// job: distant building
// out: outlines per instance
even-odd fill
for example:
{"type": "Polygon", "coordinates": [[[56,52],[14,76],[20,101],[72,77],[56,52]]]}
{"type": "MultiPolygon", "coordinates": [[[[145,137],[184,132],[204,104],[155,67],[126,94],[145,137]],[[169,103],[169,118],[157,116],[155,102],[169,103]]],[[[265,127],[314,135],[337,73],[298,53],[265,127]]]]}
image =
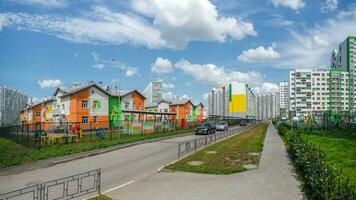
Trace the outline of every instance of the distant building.
{"type": "Polygon", "coordinates": [[[162,100],[162,96],[163,92],[162,93],[163,87],[163,82],[161,81],[153,81],[149,83],[143,92],[143,94],[146,98],[146,105],[148,106],[155,105],[162,100]]]}
{"type": "Polygon", "coordinates": [[[288,118],[289,109],[289,87],[288,82],[280,82],[279,85],[279,99],[280,113],[279,115],[283,118],[285,119],[288,118]]]}
{"type": "Polygon", "coordinates": [[[3,86],[0,85],[0,126],[15,124],[19,124],[20,122],[20,111],[24,109],[28,101],[28,96],[21,92],[16,89],[13,89],[3,86]]]}
{"type": "Polygon", "coordinates": [[[280,100],[279,93],[277,92],[273,93],[263,94],[257,95],[257,119],[262,120],[268,119],[272,119],[278,117],[280,112],[280,100]]]}

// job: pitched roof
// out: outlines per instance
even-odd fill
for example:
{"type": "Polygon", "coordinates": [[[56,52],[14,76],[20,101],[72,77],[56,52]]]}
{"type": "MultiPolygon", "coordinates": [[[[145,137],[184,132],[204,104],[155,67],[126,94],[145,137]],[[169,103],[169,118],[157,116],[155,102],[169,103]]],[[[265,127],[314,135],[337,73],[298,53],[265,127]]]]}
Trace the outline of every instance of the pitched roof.
{"type": "Polygon", "coordinates": [[[171,103],[170,105],[182,105],[188,103],[188,102],[192,105],[194,104],[189,100],[183,99],[185,100],[178,100],[171,103]]]}
{"type": "Polygon", "coordinates": [[[100,90],[106,94],[110,96],[110,93],[101,87],[99,86],[95,83],[90,83],[92,84],[88,84],[77,88],[75,88],[60,96],[61,97],[62,97],[73,94],[88,88],[93,86],[100,90]]]}
{"type": "Polygon", "coordinates": [[[157,103],[157,105],[163,102],[170,104],[173,103],[167,100],[163,99],[157,103]]]}
{"type": "Polygon", "coordinates": [[[135,92],[145,99],[147,98],[137,90],[131,90],[133,91],[129,91],[121,95],[121,97],[124,97],[135,92]]]}

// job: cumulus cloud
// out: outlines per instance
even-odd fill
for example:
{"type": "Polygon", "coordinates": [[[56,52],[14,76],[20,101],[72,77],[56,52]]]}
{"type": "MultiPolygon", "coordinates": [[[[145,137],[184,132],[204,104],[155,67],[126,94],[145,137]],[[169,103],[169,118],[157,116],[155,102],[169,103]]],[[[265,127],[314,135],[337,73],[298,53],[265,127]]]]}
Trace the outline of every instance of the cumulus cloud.
{"type": "Polygon", "coordinates": [[[356,9],[352,8],[340,12],[332,19],[327,19],[324,23],[320,23],[304,31],[290,31],[291,39],[278,45],[281,53],[281,58],[283,58],[279,64],[276,64],[277,67],[290,68],[312,68],[329,67],[330,63],[330,55],[333,49],[337,48],[338,44],[342,42],[350,35],[356,35],[356,26],[352,26],[349,24],[356,24],[356,9]]]}
{"type": "Polygon", "coordinates": [[[138,75],[138,69],[135,67],[127,67],[126,72],[126,76],[130,77],[136,75],[138,75]]]}
{"type": "Polygon", "coordinates": [[[280,54],[276,51],[271,46],[266,48],[262,46],[260,46],[255,49],[251,49],[243,51],[238,57],[238,60],[245,62],[251,63],[256,62],[263,62],[278,59],[280,56],[280,54]]]}
{"type": "Polygon", "coordinates": [[[338,6],[338,0],[325,0],[325,1],[321,6],[320,8],[321,12],[327,12],[335,10],[338,6]]]}
{"type": "Polygon", "coordinates": [[[67,0],[11,0],[11,2],[13,2],[21,4],[29,5],[33,6],[37,6],[51,8],[59,8],[67,6],[68,3],[67,0]]]}
{"type": "Polygon", "coordinates": [[[304,4],[303,0],[270,0],[271,3],[276,7],[282,6],[284,7],[288,7],[294,10],[297,10],[305,6],[305,2],[304,4]]]}
{"type": "Polygon", "coordinates": [[[179,48],[184,48],[189,41],[216,41],[223,42],[228,38],[236,39],[239,40],[249,35],[254,36],[258,34],[255,31],[252,23],[247,22],[231,17],[225,17],[219,16],[216,6],[207,0],[183,0],[179,1],[165,0],[132,0],[132,8],[137,12],[149,18],[153,19],[155,26],[161,31],[161,37],[169,46],[173,46],[179,48]]]}
{"type": "Polygon", "coordinates": [[[151,65],[151,71],[154,73],[160,74],[169,73],[173,71],[173,66],[170,60],[169,59],[161,58],[163,57],[158,57],[155,62],[151,65]]]}
{"type": "MultiPolygon", "coordinates": [[[[162,0],[133,0],[130,12],[125,13],[113,11],[103,6],[94,6],[88,11],[81,12],[77,15],[39,14],[34,14],[15,12],[0,13],[2,21],[7,21],[6,26],[11,29],[38,32],[50,35],[70,41],[78,43],[101,44],[112,44],[116,45],[124,43],[151,48],[185,48],[190,41],[213,41],[224,42],[229,39],[240,40],[247,36],[256,36],[257,34],[252,23],[232,17],[220,16],[215,6],[209,0],[184,0],[180,1],[162,0]]],[[[66,1],[54,0],[50,1],[30,0],[33,2],[52,2],[54,6],[56,2],[64,2],[66,1]]]]}
{"type": "Polygon", "coordinates": [[[261,94],[274,93],[279,92],[279,88],[278,84],[266,82],[265,81],[262,85],[252,88],[253,91],[257,94],[261,94]]]}
{"type": "Polygon", "coordinates": [[[175,85],[172,83],[163,83],[163,88],[166,89],[171,89],[175,88],[175,85]]]}
{"type": "Polygon", "coordinates": [[[206,85],[214,87],[219,87],[227,83],[232,81],[245,82],[251,85],[257,85],[261,84],[263,79],[260,73],[255,71],[243,72],[226,69],[223,67],[218,66],[214,64],[191,64],[188,60],[183,59],[176,63],[175,62],[175,67],[181,70],[186,74],[194,77],[195,81],[202,85],[206,85]]]}
{"type": "Polygon", "coordinates": [[[42,89],[45,88],[52,88],[61,86],[62,84],[61,80],[57,79],[42,79],[44,80],[40,80],[36,83],[38,83],[42,89]]]}

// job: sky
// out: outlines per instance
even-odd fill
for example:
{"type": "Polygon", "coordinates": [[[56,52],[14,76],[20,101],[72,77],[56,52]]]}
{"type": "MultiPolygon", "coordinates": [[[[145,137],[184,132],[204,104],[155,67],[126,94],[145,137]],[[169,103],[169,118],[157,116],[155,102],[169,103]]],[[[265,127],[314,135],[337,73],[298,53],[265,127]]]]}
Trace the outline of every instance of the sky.
{"type": "Polygon", "coordinates": [[[169,98],[173,95],[190,98],[195,102],[207,103],[207,94],[213,88],[218,88],[230,81],[246,82],[259,94],[278,90],[278,82],[287,81],[289,70],[297,68],[328,68],[331,51],[349,35],[356,35],[356,3],[352,0],[186,0],[127,0],[123,1],[105,0],[0,0],[0,84],[19,89],[30,96],[38,99],[52,95],[57,86],[69,86],[74,82],[101,81],[108,85],[119,86],[123,90],[137,89],[142,91],[151,80],[160,80],[164,81],[164,97],[169,98]]]}

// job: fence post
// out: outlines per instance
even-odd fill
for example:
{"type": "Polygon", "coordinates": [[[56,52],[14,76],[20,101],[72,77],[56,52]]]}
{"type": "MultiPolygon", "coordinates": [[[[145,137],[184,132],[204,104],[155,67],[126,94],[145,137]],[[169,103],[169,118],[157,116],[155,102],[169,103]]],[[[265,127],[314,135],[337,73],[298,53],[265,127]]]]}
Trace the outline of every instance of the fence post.
{"type": "Polygon", "coordinates": [[[29,127],[27,130],[27,148],[29,148],[30,139],[29,134],[30,130],[29,132],[29,127]]]}
{"type": "Polygon", "coordinates": [[[207,137],[209,136],[205,136],[204,138],[205,142],[205,146],[207,146],[207,137]]]}
{"type": "Polygon", "coordinates": [[[194,151],[198,150],[197,149],[197,141],[198,140],[194,139],[194,151]]]}
{"type": "Polygon", "coordinates": [[[178,146],[178,160],[180,156],[181,143],[179,143],[178,146]]]}
{"type": "Polygon", "coordinates": [[[101,192],[101,168],[99,168],[98,171],[98,193],[100,196],[101,192]]]}

